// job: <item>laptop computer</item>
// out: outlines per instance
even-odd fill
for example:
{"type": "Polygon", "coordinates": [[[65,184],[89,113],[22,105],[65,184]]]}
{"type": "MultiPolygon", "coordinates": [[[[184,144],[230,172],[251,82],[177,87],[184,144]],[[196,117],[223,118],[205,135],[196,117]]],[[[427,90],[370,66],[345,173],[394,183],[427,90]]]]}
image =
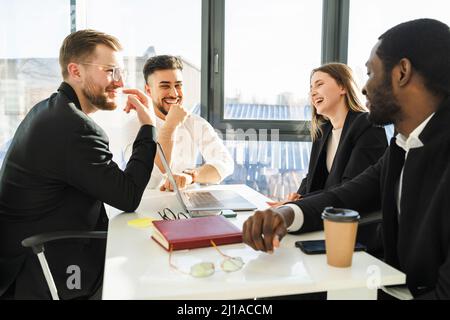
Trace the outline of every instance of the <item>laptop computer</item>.
{"type": "Polygon", "coordinates": [[[232,190],[210,190],[206,191],[196,190],[180,191],[176,184],[172,172],[162,149],[159,143],[157,143],[157,148],[160,158],[169,180],[173,186],[178,200],[184,212],[193,217],[212,215],[219,214],[223,210],[228,209],[236,211],[252,211],[258,208],[255,205],[244,198],[232,190]]]}

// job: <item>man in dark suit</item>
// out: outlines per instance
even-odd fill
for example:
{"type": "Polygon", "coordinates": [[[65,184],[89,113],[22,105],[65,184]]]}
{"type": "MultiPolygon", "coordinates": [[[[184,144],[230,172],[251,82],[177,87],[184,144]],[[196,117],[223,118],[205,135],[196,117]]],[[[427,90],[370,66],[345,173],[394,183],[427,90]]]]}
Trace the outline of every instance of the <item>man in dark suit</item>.
{"type": "MultiPolygon", "coordinates": [[[[92,30],[83,30],[71,34],[63,42],[59,58],[64,81],[56,93],[33,107],[22,122],[16,132],[0,172],[0,296],[6,292],[18,299],[50,298],[50,294],[37,258],[31,250],[22,248],[21,241],[30,236],[46,232],[73,230],[80,231],[107,230],[107,219],[104,203],[129,212],[137,208],[152,171],[156,149],[154,128],[155,116],[146,96],[138,90],[130,89],[123,91],[129,94],[125,111],[136,110],[141,126],[134,143],[132,155],[125,170],[121,171],[113,161],[107,135],[89,116],[97,110],[114,110],[117,106],[115,100],[119,89],[123,86],[123,61],[120,54],[121,46],[117,39],[109,35],[92,30]]],[[[61,299],[90,297],[101,285],[105,255],[105,240],[66,240],[46,244],[46,255],[61,299]],[[80,287],[67,286],[68,279],[72,274],[71,270],[80,270],[80,287]]]]}
{"type": "Polygon", "coordinates": [[[380,125],[393,123],[397,132],[385,154],[376,164],[340,187],[296,202],[296,211],[289,207],[258,211],[245,222],[243,231],[245,242],[256,250],[271,252],[279,245],[279,240],[288,232],[307,232],[322,229],[321,211],[327,206],[344,207],[358,210],[364,216],[365,212],[381,209],[383,214],[383,239],[386,262],[405,273],[407,288],[414,298],[450,299],[450,184],[450,29],[446,24],[430,19],[419,19],[398,25],[383,34],[373,49],[367,64],[369,78],[363,91],[367,98],[371,122],[380,125]]]}

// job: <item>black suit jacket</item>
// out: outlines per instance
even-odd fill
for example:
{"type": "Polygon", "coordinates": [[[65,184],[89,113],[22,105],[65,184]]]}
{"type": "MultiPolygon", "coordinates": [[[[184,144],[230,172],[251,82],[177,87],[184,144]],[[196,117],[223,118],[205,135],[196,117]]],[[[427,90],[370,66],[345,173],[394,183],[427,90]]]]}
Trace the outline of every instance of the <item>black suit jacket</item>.
{"type": "Polygon", "coordinates": [[[402,190],[399,217],[396,207],[394,188],[399,179],[400,172],[395,167],[399,166],[398,161],[405,153],[396,145],[394,137],[386,152],[376,165],[370,167],[354,179],[333,190],[296,202],[304,214],[304,224],[299,232],[318,230],[322,228],[321,212],[326,206],[345,207],[357,210],[362,214],[381,208],[383,215],[383,238],[386,262],[406,273],[408,288],[416,298],[450,299],[450,134],[450,98],[447,98],[425,127],[420,136],[423,147],[410,150],[404,166],[402,190]]]}
{"type": "Polygon", "coordinates": [[[387,139],[384,128],[374,127],[367,119],[367,113],[349,111],[345,120],[338,147],[331,169],[329,173],[326,167],[327,145],[332,129],[331,122],[326,122],[322,127],[323,131],[323,135],[313,143],[311,153],[309,167],[307,176],[303,179],[298,191],[299,194],[308,196],[324,189],[326,190],[336,186],[355,177],[371,165],[375,164],[383,154],[387,146],[387,139]]]}
{"type": "MultiPolygon", "coordinates": [[[[21,241],[26,237],[45,232],[69,230],[86,231],[107,229],[107,220],[103,202],[125,211],[134,211],[138,206],[152,171],[156,149],[154,126],[142,126],[133,145],[133,153],[125,170],[121,171],[112,160],[108,139],[103,130],[81,110],[80,103],[72,87],[66,83],[62,83],[57,93],[33,107],[18,128],[5,158],[0,173],[0,295],[14,282],[16,298],[46,298],[50,297],[39,263],[31,250],[22,248],[21,241]]],[[[103,273],[105,240],[66,240],[47,244],[45,252],[61,298],[75,298],[91,294],[103,273]],[[68,266],[78,266],[81,272],[81,289],[70,290],[65,283],[72,274],[68,272],[68,266]]]]}

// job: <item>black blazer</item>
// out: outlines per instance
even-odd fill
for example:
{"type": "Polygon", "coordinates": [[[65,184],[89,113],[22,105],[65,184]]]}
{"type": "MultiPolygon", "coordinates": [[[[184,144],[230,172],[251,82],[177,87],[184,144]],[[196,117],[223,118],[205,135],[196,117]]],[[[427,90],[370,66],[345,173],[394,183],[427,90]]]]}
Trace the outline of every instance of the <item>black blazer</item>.
{"type": "Polygon", "coordinates": [[[373,126],[367,119],[367,113],[349,111],[345,120],[338,147],[331,169],[329,173],[326,167],[327,145],[328,140],[332,131],[332,126],[330,121],[326,122],[322,127],[323,131],[323,135],[313,143],[310,158],[308,173],[302,182],[298,190],[299,195],[308,196],[324,189],[335,187],[346,181],[350,180],[358,175],[371,165],[377,162],[379,158],[383,155],[387,146],[387,137],[383,128],[373,126]]]}
{"type": "Polygon", "coordinates": [[[354,179],[333,190],[296,202],[304,214],[304,224],[299,232],[306,232],[322,229],[321,211],[327,206],[345,207],[357,210],[362,214],[381,208],[383,215],[383,238],[386,262],[404,272],[407,277],[406,282],[414,297],[440,299],[450,299],[450,133],[450,98],[447,98],[425,127],[420,136],[423,147],[410,150],[404,166],[401,200],[401,215],[397,213],[394,187],[398,182],[405,152],[396,145],[394,137],[386,152],[376,165],[370,167],[354,179]]]}
{"type": "MultiPolygon", "coordinates": [[[[62,83],[57,93],[33,107],[17,129],[0,171],[0,297],[11,284],[15,283],[15,298],[46,298],[50,297],[38,260],[31,250],[22,248],[21,241],[25,238],[38,233],[67,230],[87,231],[107,229],[107,219],[103,202],[125,211],[134,211],[138,206],[152,171],[156,149],[154,127],[146,125],[141,128],[134,143],[132,156],[123,172],[112,160],[108,138],[102,129],[82,111],[74,90],[66,83],[62,83]]],[[[66,240],[52,243],[46,246],[46,255],[61,298],[76,298],[92,293],[102,276],[105,254],[105,240],[66,240]],[[66,273],[71,265],[79,266],[81,273],[81,289],[68,290],[66,282],[73,273],[66,273]]]]}

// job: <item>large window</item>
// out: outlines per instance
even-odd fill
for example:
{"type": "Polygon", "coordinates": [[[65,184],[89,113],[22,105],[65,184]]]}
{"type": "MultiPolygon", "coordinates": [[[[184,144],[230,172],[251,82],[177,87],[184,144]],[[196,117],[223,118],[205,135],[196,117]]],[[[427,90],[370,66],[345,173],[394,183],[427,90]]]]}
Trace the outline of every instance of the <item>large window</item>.
{"type": "MultiPolygon", "coordinates": [[[[202,0],[174,0],[170,1],[152,0],[131,0],[127,1],[115,0],[89,0],[80,8],[76,15],[85,23],[78,28],[90,28],[111,34],[117,37],[123,46],[123,53],[128,76],[124,86],[144,90],[145,80],[143,76],[143,67],[147,59],[155,55],[167,54],[179,56],[183,60],[184,66],[183,72],[184,102],[185,107],[195,112],[200,104],[201,76],[201,12],[202,0]]],[[[114,155],[114,160],[124,167],[123,147],[135,136],[129,136],[123,132],[123,125],[128,121],[135,121],[136,113],[125,114],[120,107],[113,111],[100,111],[95,113],[93,117],[107,133],[110,139],[110,148],[114,155]]]]}
{"type": "Polygon", "coordinates": [[[184,61],[185,107],[192,108],[200,103],[201,47],[201,0],[174,0],[170,1],[152,0],[131,0],[127,1],[115,0],[90,0],[86,2],[84,11],[78,13],[85,16],[85,27],[99,30],[116,36],[123,43],[126,67],[128,71],[127,85],[144,90],[144,80],[142,70],[145,62],[150,56],[165,54],[180,56],[184,61]]]}
{"type": "MultiPolygon", "coordinates": [[[[247,133],[253,126],[259,133],[250,142],[236,135],[226,143],[236,162],[236,172],[226,182],[246,183],[266,194],[282,199],[287,192],[295,191],[309,161],[310,142],[280,142],[277,130],[272,141],[261,141],[260,128],[267,128],[270,140],[272,128],[282,131],[287,125],[293,132],[307,133],[306,125],[311,113],[308,99],[309,77],[311,69],[319,65],[321,54],[322,1],[310,0],[255,1],[219,0],[175,0],[171,1],[149,0],[46,0],[37,2],[32,0],[0,1],[0,126],[0,162],[5,153],[7,145],[20,122],[32,106],[55,91],[61,79],[58,61],[59,48],[63,39],[72,31],[87,28],[96,29],[116,36],[124,46],[125,66],[128,70],[127,87],[144,88],[143,65],[148,58],[156,54],[171,54],[181,56],[185,64],[184,74],[186,107],[199,114],[201,94],[210,93],[211,83],[201,91],[201,68],[212,68],[215,61],[209,54],[208,38],[214,23],[205,7],[212,4],[221,6],[223,43],[220,49],[220,61],[225,68],[220,75],[225,84],[211,91],[221,95],[221,104],[209,103],[205,106],[214,113],[220,108],[220,121],[252,121],[251,126],[232,126],[236,129],[242,128],[247,133]]],[[[118,130],[127,118],[119,108],[114,112],[97,112],[94,117],[110,136],[111,148],[115,155],[120,155],[121,141],[115,138],[122,132],[118,130]]],[[[212,118],[208,118],[217,129],[224,129],[212,118]]],[[[116,156],[115,160],[120,163],[122,159],[116,156]]]]}
{"type": "MultiPolygon", "coordinates": [[[[127,87],[144,88],[143,65],[148,58],[156,54],[180,55],[184,62],[185,106],[207,118],[214,127],[219,130],[235,160],[235,173],[227,179],[226,183],[246,183],[265,194],[279,199],[296,190],[307,169],[311,145],[309,135],[309,123],[311,108],[308,99],[310,71],[325,61],[348,60],[361,87],[366,79],[365,63],[378,36],[390,27],[403,21],[421,17],[437,18],[450,25],[450,2],[446,0],[322,0],[131,0],[127,1],[117,0],[0,0],[0,162],[19,123],[33,105],[55,91],[61,79],[58,61],[58,52],[63,38],[76,29],[93,28],[116,36],[124,46],[125,66],[128,70],[127,87]]],[[[115,112],[97,112],[94,117],[110,136],[112,152],[121,149],[114,142],[126,117],[119,107],[115,112]]]]}
{"type": "Polygon", "coordinates": [[[253,0],[226,0],[225,5],[225,89],[224,119],[255,120],[310,120],[310,114],[308,95],[310,70],[315,67],[320,65],[321,51],[322,1],[274,0],[263,1],[253,0]]]}
{"type": "Polygon", "coordinates": [[[63,39],[70,31],[70,2],[58,0],[29,1],[25,0],[0,0],[0,163],[8,144],[20,122],[32,106],[55,91],[62,80],[58,60],[59,49],[63,39]]]}
{"type": "Polygon", "coordinates": [[[322,1],[310,0],[269,0],[265,1],[249,0],[216,1],[213,11],[215,26],[213,44],[210,54],[212,62],[212,81],[214,85],[214,91],[208,103],[210,119],[214,126],[222,131],[235,161],[235,173],[224,182],[229,183],[245,183],[264,194],[276,199],[283,199],[288,193],[297,191],[301,181],[307,170],[310,148],[308,123],[311,117],[311,108],[308,96],[311,70],[321,64],[322,27],[322,1]],[[293,142],[280,140],[302,140],[293,142]]]}

